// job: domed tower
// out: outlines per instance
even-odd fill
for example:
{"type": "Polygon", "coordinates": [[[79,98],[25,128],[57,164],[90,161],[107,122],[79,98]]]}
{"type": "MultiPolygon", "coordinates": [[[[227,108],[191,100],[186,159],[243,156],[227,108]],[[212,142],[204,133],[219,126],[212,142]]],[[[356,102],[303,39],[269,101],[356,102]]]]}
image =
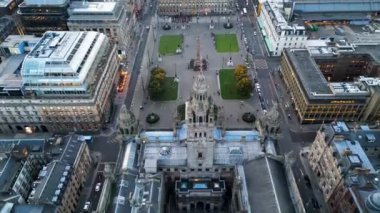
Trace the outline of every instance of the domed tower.
{"type": "MultiPolygon", "coordinates": [[[[202,68],[194,81],[190,99],[186,106],[186,121],[188,128],[187,138],[188,158],[188,166],[191,168],[209,168],[213,166],[213,162],[214,142],[213,138],[214,122],[214,115],[213,106],[211,98],[208,94],[207,86],[205,78],[202,68]]],[[[196,41],[199,43],[199,36],[196,41]]],[[[199,52],[199,45],[197,50],[199,52]]]]}
{"type": "Polygon", "coordinates": [[[380,192],[376,192],[368,196],[365,203],[367,208],[369,212],[380,212],[380,192]]]}

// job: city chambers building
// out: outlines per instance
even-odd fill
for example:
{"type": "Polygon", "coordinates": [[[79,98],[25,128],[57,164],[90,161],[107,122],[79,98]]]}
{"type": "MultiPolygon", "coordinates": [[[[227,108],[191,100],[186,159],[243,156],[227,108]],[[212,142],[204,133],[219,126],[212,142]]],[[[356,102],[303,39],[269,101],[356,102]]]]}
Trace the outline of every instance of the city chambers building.
{"type": "Polygon", "coordinates": [[[380,120],[380,92],[379,88],[380,80],[378,76],[380,69],[378,56],[379,48],[376,46],[354,46],[342,41],[331,46],[305,49],[287,49],[283,53],[280,66],[281,74],[286,85],[291,98],[291,101],[297,116],[301,123],[319,123],[337,120],[374,122],[380,120]]]}
{"type": "Polygon", "coordinates": [[[116,46],[110,42],[105,34],[94,32],[47,31],[37,43],[33,44],[35,39],[31,42],[18,41],[16,45],[2,47],[0,53],[9,53],[0,64],[0,133],[42,132],[98,131],[109,118],[111,111],[111,105],[116,89],[116,80],[118,72],[118,66],[116,54],[116,46]]]}
{"type": "Polygon", "coordinates": [[[228,0],[212,0],[200,1],[178,0],[158,0],[158,14],[162,16],[194,16],[217,15],[226,15],[234,13],[234,1],[228,0]]]}

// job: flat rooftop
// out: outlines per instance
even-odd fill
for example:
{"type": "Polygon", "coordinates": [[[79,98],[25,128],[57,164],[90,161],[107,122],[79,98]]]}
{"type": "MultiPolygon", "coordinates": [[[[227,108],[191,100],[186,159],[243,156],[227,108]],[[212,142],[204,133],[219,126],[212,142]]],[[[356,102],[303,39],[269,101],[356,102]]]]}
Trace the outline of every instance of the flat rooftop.
{"type": "Polygon", "coordinates": [[[108,13],[112,13],[114,10],[117,4],[117,2],[86,2],[84,3],[80,1],[76,2],[74,2],[70,3],[70,6],[69,11],[74,15],[78,13],[80,14],[84,14],[88,13],[93,14],[99,13],[100,14],[108,13]]]}
{"type": "Polygon", "coordinates": [[[187,149],[185,145],[186,144],[181,145],[174,143],[146,143],[145,145],[144,152],[143,157],[144,155],[144,159],[153,159],[157,160],[158,167],[159,166],[183,166],[187,164],[187,149]]]}
{"type": "Polygon", "coordinates": [[[60,31],[47,31],[26,57],[23,64],[21,72],[25,82],[34,83],[43,83],[47,82],[68,83],[83,83],[86,77],[88,72],[95,61],[96,57],[99,53],[103,44],[106,40],[105,35],[97,32],[82,32],[60,31]],[[67,75],[65,78],[53,77],[61,74],[67,75]],[[37,80],[35,77],[28,78],[28,76],[40,76],[37,80]]]}
{"type": "Polygon", "coordinates": [[[70,0],[42,0],[44,1],[38,0],[24,0],[24,2],[20,4],[23,4],[23,6],[27,5],[31,5],[46,6],[62,6],[68,4],[70,0]]]}
{"type": "Polygon", "coordinates": [[[0,45],[0,47],[18,47],[19,44],[23,42],[27,42],[36,43],[41,39],[33,35],[9,35],[0,45]]]}
{"type": "MultiPolygon", "coordinates": [[[[365,99],[369,95],[369,91],[366,89],[364,90],[359,87],[356,82],[352,82],[348,83],[344,82],[328,82],[323,75],[315,61],[311,56],[309,50],[304,49],[300,50],[292,50],[286,49],[287,56],[288,56],[295,71],[297,77],[301,84],[305,94],[307,95],[310,100],[319,99],[351,99],[353,98],[358,99],[362,98],[365,99]]],[[[359,52],[355,52],[356,55],[359,52]]]]}
{"type": "MultiPolygon", "coordinates": [[[[309,39],[333,38],[335,41],[344,40],[351,44],[355,45],[356,47],[360,47],[361,45],[368,46],[376,46],[380,45],[380,33],[372,32],[368,26],[358,25],[344,25],[336,24],[334,25],[318,25],[318,31],[308,31],[309,39]],[[339,33],[336,32],[339,31],[339,33]]],[[[379,25],[375,23],[370,25],[373,30],[379,29],[379,25]]]]}
{"type": "Polygon", "coordinates": [[[308,96],[312,96],[312,93],[325,94],[333,94],[331,90],[328,85],[327,81],[320,71],[316,63],[310,55],[309,50],[292,50],[286,49],[287,54],[298,75],[297,75],[302,84],[303,87],[308,96]]]}
{"type": "Polygon", "coordinates": [[[369,13],[361,12],[334,12],[336,13],[330,12],[315,12],[311,13],[303,12],[303,13],[298,16],[297,15],[297,20],[300,21],[335,21],[356,20],[370,20],[369,13]]]}
{"type": "Polygon", "coordinates": [[[349,150],[353,153],[350,155],[348,155],[348,160],[352,163],[361,163],[361,167],[369,170],[371,174],[372,173],[375,173],[375,170],[372,165],[366,154],[362,148],[362,146],[358,142],[346,140],[342,140],[344,141],[334,141],[333,145],[338,153],[343,157],[345,156],[344,153],[347,150],[349,150]]]}
{"type": "Polygon", "coordinates": [[[205,190],[220,191],[224,191],[225,189],[225,184],[224,180],[212,179],[206,179],[199,178],[195,179],[182,179],[178,181],[176,181],[176,190],[181,193],[192,191],[201,191],[205,190]]]}
{"type": "Polygon", "coordinates": [[[13,55],[5,59],[0,65],[0,87],[3,86],[9,88],[19,88],[23,85],[20,69],[21,71],[21,66],[24,59],[26,55],[22,54],[23,55],[13,55]]]}

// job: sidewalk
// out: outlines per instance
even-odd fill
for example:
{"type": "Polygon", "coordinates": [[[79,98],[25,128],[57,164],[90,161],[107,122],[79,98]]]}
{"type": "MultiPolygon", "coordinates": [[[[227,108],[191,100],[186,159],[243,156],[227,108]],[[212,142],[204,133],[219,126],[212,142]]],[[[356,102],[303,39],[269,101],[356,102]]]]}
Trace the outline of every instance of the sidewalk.
{"type": "MultiPolygon", "coordinates": [[[[103,128],[98,135],[100,136],[104,136],[108,137],[113,135],[116,132],[119,113],[121,107],[125,102],[126,97],[128,93],[127,91],[129,87],[125,89],[125,92],[116,94],[117,97],[114,99],[120,99],[118,104],[114,103],[115,107],[115,111],[114,115],[110,120],[110,125],[107,129],[103,130],[103,128]]],[[[139,25],[135,27],[138,28],[138,35],[132,40],[130,42],[128,49],[126,49],[127,59],[126,59],[128,63],[127,64],[128,72],[132,74],[133,69],[140,44],[141,43],[140,39],[142,35],[143,31],[142,32],[142,27],[138,24],[139,25]]]]}

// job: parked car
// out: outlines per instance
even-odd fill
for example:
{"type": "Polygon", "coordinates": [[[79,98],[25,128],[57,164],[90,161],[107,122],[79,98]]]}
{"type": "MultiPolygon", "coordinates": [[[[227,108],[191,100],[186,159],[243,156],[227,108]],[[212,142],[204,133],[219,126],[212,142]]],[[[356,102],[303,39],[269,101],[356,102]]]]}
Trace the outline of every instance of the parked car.
{"type": "Polygon", "coordinates": [[[95,187],[95,191],[98,192],[100,191],[101,183],[102,182],[98,182],[95,187]]]}
{"type": "Polygon", "coordinates": [[[304,175],[304,179],[306,184],[310,189],[311,187],[311,183],[310,179],[308,175],[304,175]]]}
{"type": "Polygon", "coordinates": [[[318,201],[313,198],[312,199],[312,204],[315,209],[319,209],[320,207],[319,203],[318,202],[318,201]]]}
{"type": "Polygon", "coordinates": [[[89,212],[91,204],[91,202],[89,201],[87,201],[84,206],[83,211],[85,212],[89,212]]]}

